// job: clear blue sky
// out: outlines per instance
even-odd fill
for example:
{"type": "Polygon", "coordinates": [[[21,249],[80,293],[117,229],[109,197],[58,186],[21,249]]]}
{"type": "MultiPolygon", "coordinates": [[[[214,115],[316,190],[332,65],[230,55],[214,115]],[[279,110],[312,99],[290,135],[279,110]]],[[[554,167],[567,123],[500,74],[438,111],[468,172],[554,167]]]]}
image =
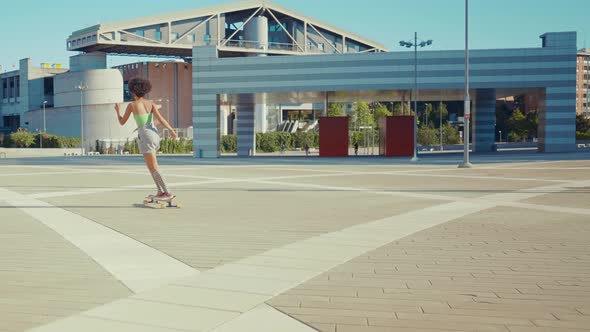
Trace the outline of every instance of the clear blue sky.
{"type": "MultiPolygon", "coordinates": [[[[75,54],[66,51],[66,39],[72,31],[90,26],[98,23],[170,12],[232,2],[227,0],[146,0],[140,1],[100,0],[96,1],[64,0],[43,1],[21,0],[6,0],[0,6],[0,66],[9,71],[22,58],[30,57],[35,65],[45,62],[68,64],[68,56],[75,54]]],[[[425,39],[434,39],[434,44],[431,49],[460,49],[464,47],[463,35],[464,27],[464,0],[274,0],[274,2],[314,18],[380,42],[390,49],[401,50],[396,41],[412,38],[415,30],[425,39]]],[[[539,35],[549,31],[578,31],[578,47],[590,46],[590,0],[471,0],[471,46],[476,49],[491,48],[536,47],[540,46],[539,35]]],[[[129,57],[111,57],[110,66],[136,60],[129,57]]]]}

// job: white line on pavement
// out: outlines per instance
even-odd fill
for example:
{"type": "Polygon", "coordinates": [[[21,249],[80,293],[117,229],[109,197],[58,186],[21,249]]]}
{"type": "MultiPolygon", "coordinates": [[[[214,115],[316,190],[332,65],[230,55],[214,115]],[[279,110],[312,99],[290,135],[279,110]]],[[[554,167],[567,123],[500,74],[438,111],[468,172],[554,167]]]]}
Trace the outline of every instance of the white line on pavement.
{"type": "Polygon", "coordinates": [[[10,205],[26,213],[53,230],[80,249],[134,292],[141,292],[170,282],[180,277],[197,274],[197,270],[163,253],[129,237],[81,216],[57,207],[45,202],[4,189],[0,187],[0,197],[10,205]]]}

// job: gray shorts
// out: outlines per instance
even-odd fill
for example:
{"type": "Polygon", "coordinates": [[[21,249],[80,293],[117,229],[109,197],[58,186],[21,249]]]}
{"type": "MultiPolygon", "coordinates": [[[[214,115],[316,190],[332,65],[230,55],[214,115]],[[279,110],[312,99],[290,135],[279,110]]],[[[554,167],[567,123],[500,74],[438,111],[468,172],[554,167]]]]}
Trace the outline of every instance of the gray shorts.
{"type": "Polygon", "coordinates": [[[155,153],[159,150],[160,144],[160,137],[158,133],[156,128],[151,126],[138,127],[139,147],[140,153],[144,154],[151,153],[155,153]]]}

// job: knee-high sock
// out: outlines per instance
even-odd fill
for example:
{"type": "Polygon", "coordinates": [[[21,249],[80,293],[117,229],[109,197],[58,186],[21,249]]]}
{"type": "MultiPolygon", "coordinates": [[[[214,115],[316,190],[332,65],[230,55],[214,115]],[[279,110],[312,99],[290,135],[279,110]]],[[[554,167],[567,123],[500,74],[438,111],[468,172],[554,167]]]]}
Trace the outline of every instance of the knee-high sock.
{"type": "Polygon", "coordinates": [[[152,173],[152,177],[153,177],[155,182],[158,187],[158,190],[162,192],[163,193],[168,193],[168,189],[162,177],[159,172],[160,171],[156,171],[152,173]]]}
{"type": "Polygon", "coordinates": [[[159,172],[155,171],[157,172],[152,172],[151,174],[155,184],[156,184],[157,189],[158,193],[163,193],[162,189],[159,182],[158,177],[155,175],[159,172]]]}

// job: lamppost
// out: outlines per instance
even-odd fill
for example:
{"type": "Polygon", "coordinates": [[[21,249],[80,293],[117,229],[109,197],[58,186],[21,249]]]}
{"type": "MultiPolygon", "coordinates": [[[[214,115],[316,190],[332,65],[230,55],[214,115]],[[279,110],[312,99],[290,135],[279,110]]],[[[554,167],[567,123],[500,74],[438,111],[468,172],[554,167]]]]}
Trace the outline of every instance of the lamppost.
{"type": "Polygon", "coordinates": [[[399,41],[400,46],[403,46],[409,48],[414,47],[414,94],[414,155],[411,161],[415,162],[419,161],[417,150],[418,149],[417,144],[417,104],[418,94],[417,71],[417,49],[419,45],[421,48],[432,44],[433,40],[422,41],[418,42],[417,31],[415,34],[413,42],[409,41],[399,41]]]}
{"type": "Polygon", "coordinates": [[[469,161],[470,133],[470,120],[471,110],[470,105],[469,82],[469,0],[465,0],[465,89],[464,112],[464,161],[459,166],[459,168],[470,168],[474,166],[469,161]]]}
{"type": "Polygon", "coordinates": [[[439,126],[440,130],[440,151],[443,151],[443,123],[442,108],[443,110],[442,104],[443,106],[442,100],[439,104],[439,114],[440,122],[439,126]]]}
{"type": "Polygon", "coordinates": [[[500,143],[502,143],[502,132],[500,129],[499,133],[500,143]]]}
{"type": "Polygon", "coordinates": [[[43,101],[43,134],[41,134],[40,137],[40,147],[42,150],[43,146],[43,135],[45,132],[46,134],[46,107],[47,101],[43,101]]]}
{"type": "Polygon", "coordinates": [[[75,86],[75,90],[79,91],[80,93],[80,107],[81,127],[81,156],[85,155],[84,154],[84,123],[83,102],[83,92],[88,89],[88,86],[81,83],[79,85],[75,86]]]}
{"type": "Polygon", "coordinates": [[[155,100],[158,102],[166,101],[166,106],[167,104],[166,111],[166,121],[169,122],[170,122],[169,117],[169,99],[160,98],[160,99],[155,100]]]}

